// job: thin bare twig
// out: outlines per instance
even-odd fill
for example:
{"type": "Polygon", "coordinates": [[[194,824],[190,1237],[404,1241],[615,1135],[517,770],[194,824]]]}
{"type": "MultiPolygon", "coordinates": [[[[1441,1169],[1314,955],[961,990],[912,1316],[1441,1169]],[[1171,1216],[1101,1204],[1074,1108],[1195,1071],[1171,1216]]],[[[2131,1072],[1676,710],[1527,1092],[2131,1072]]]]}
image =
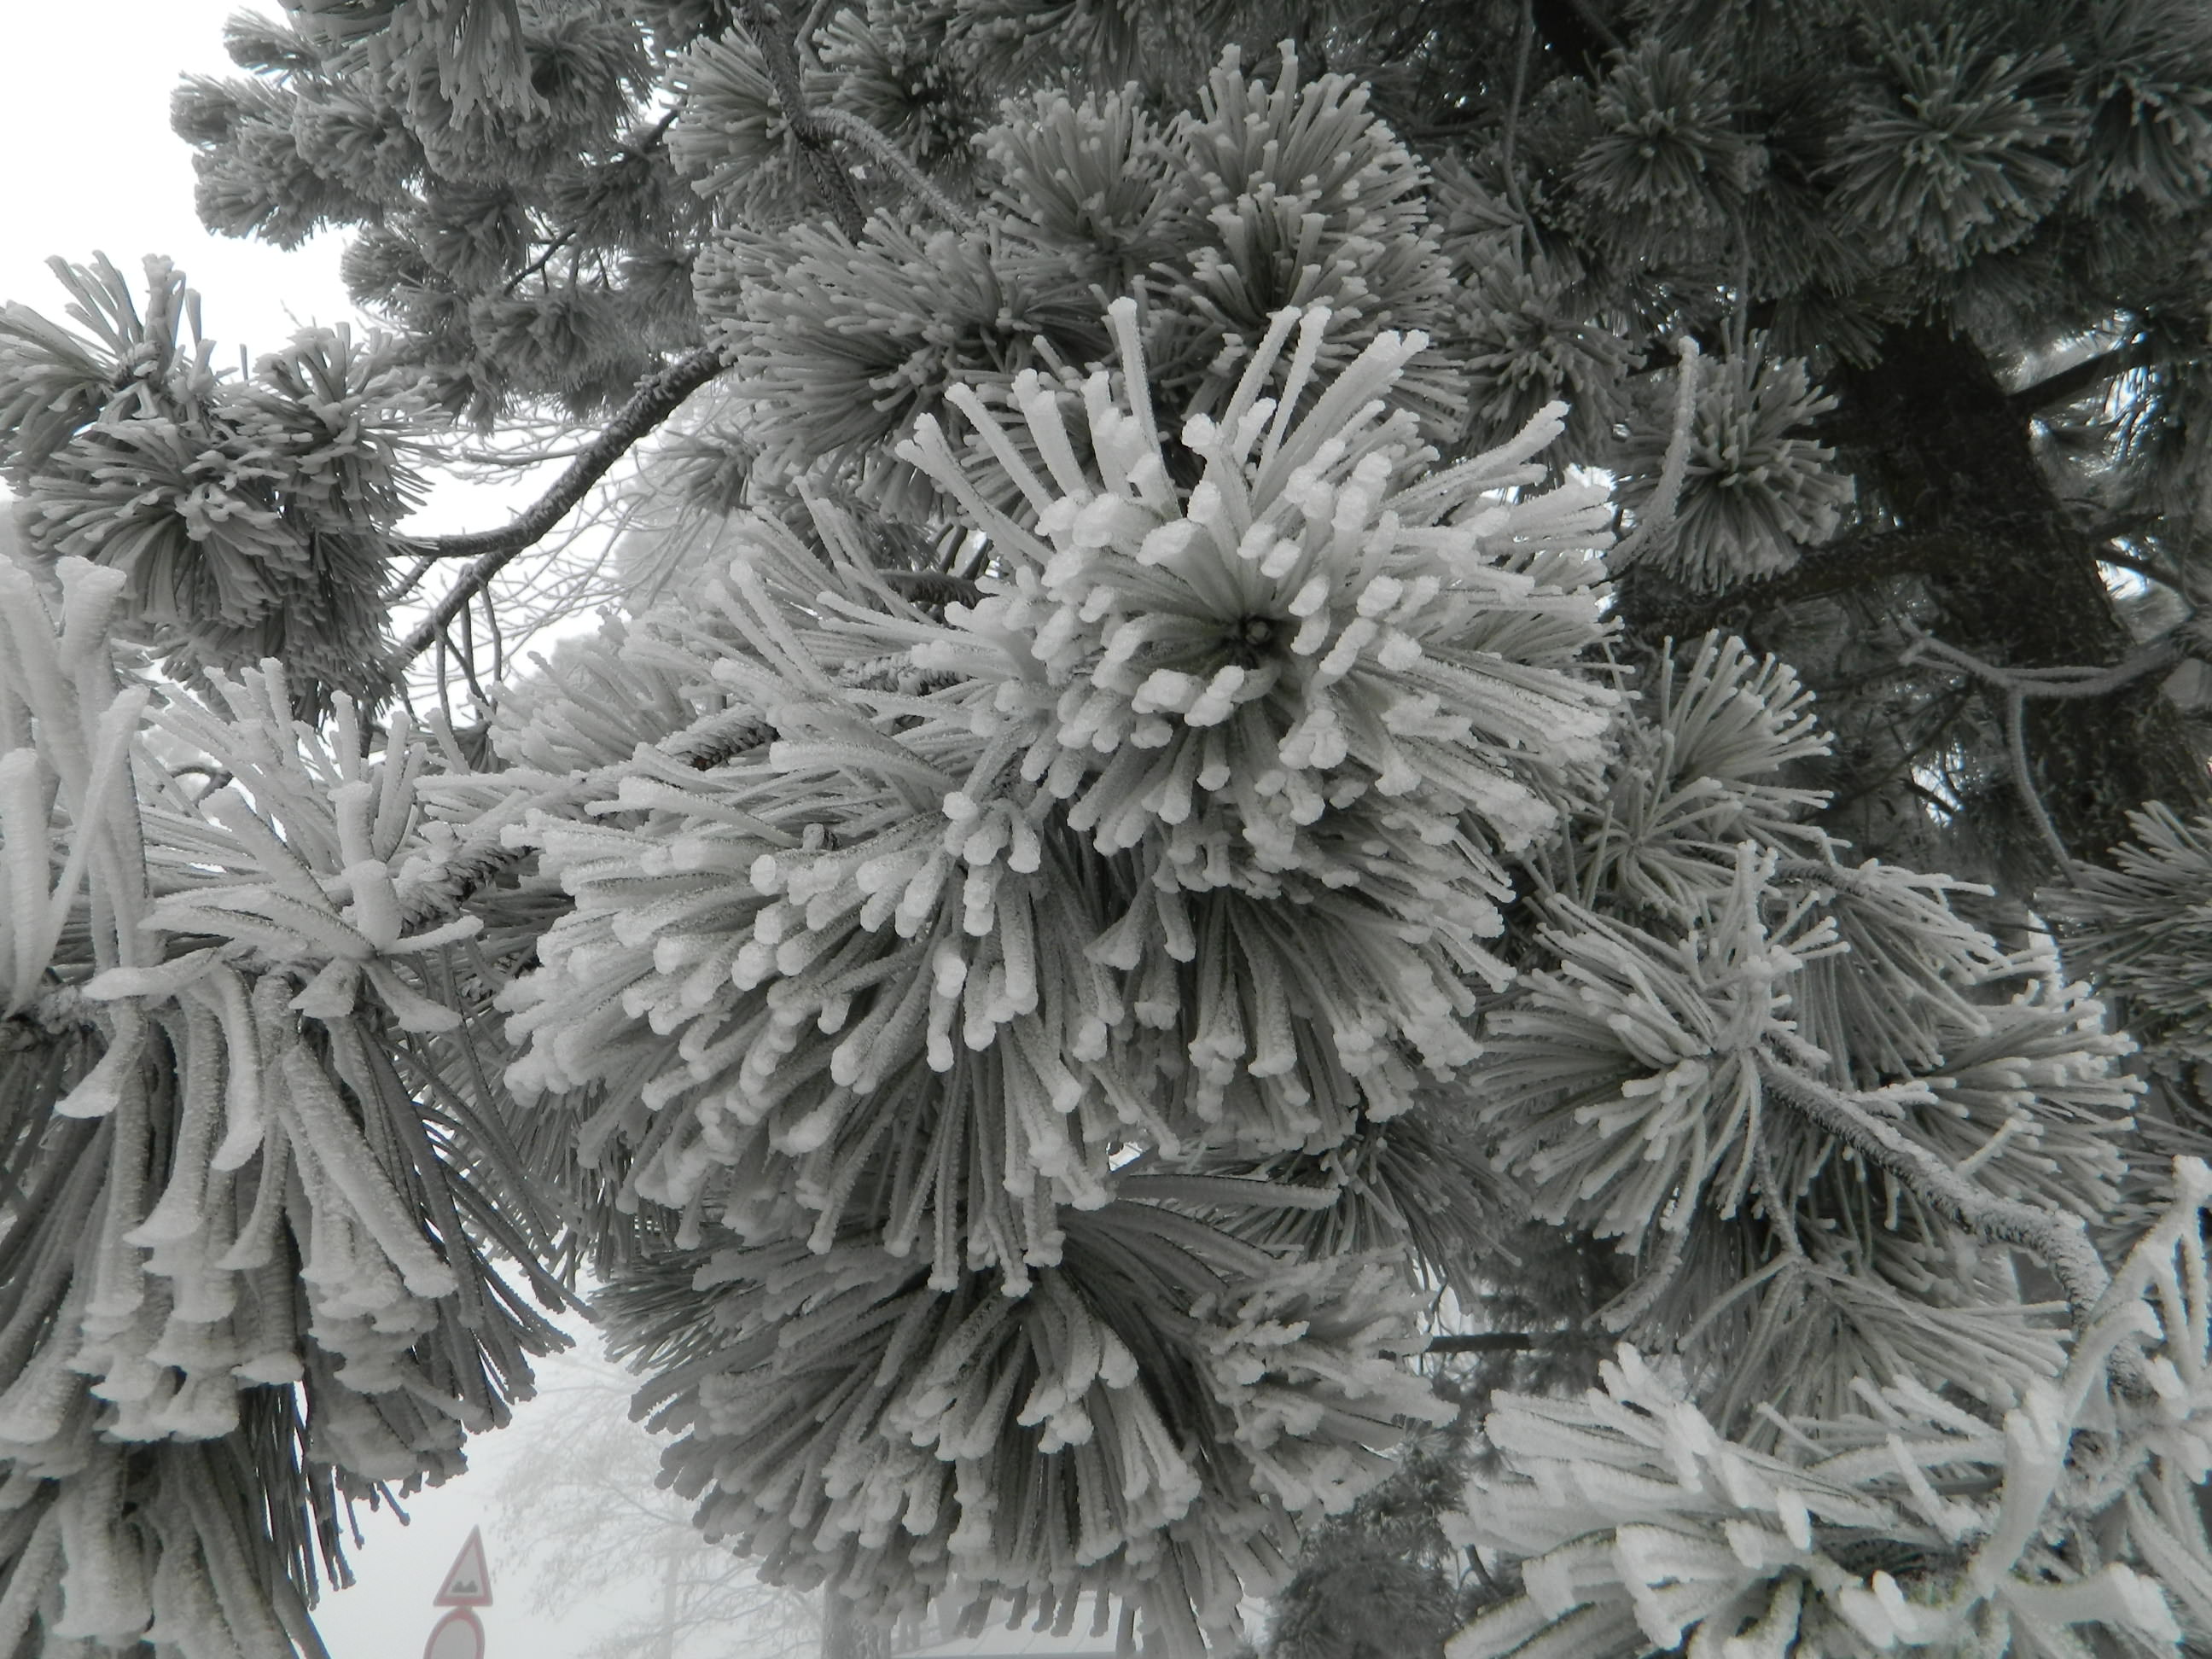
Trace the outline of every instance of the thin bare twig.
{"type": "Polygon", "coordinates": [[[2025,740],[2025,692],[2014,688],[2007,695],[2006,721],[2009,768],[2016,793],[2063,872],[2073,866],[2073,859],[2040,797],[2030,769],[2025,740]]]}
{"type": "Polygon", "coordinates": [[[475,659],[474,619],[475,606],[472,603],[463,607],[457,618],[462,629],[459,651],[463,674],[480,714],[489,713],[492,702],[477,677],[475,659]]]}
{"type": "Polygon", "coordinates": [[[488,590],[480,595],[483,602],[487,630],[490,638],[493,654],[489,677],[495,685],[502,680],[505,664],[505,645],[498,615],[498,608],[488,590]]]}
{"type": "Polygon", "coordinates": [[[451,702],[448,658],[450,646],[447,629],[441,625],[436,631],[434,640],[434,686],[446,731],[449,732],[454,729],[453,714],[451,702]]]}
{"type": "Polygon", "coordinates": [[[2063,872],[2075,863],[2039,794],[2029,762],[2025,737],[2025,705],[2027,699],[2082,699],[2108,696],[2154,673],[2176,667],[2187,653],[2178,629],[2119,664],[2109,667],[2061,666],[2045,668],[2008,668],[1990,663],[1922,632],[1906,622],[1912,641],[1901,659],[1907,664],[1931,658],[1955,667],[2003,693],[2007,758],[2014,793],[2063,872]]]}
{"type": "Polygon", "coordinates": [[[2089,699],[2109,696],[2147,677],[2176,667],[2193,653],[2179,630],[2171,632],[2115,665],[2067,665],[2043,668],[2015,668],[1993,665],[1922,632],[1908,622],[1905,624],[1914,638],[1901,659],[1907,665],[1929,657],[1954,666],[1986,683],[2025,697],[2041,699],[2089,699]]]}
{"type": "Polygon", "coordinates": [[[425,558],[472,558],[475,562],[431,612],[385,659],[385,672],[395,679],[424,652],[507,563],[547,535],[639,440],[661,423],[695,392],[715,377],[723,365],[719,347],[696,349],[641,382],[635,392],[541,499],[504,529],[401,544],[401,549],[425,558]]]}
{"type": "Polygon", "coordinates": [[[434,556],[420,556],[397,586],[385,597],[386,605],[395,605],[410,594],[438,562],[434,556]]]}
{"type": "Polygon", "coordinates": [[[539,273],[574,236],[574,228],[550,240],[543,254],[515,273],[503,287],[502,293],[510,295],[531,276],[539,273]]]}
{"type": "Polygon", "coordinates": [[[520,452],[505,454],[489,450],[463,450],[455,452],[452,462],[482,467],[515,469],[538,466],[558,460],[572,459],[586,453],[588,446],[576,445],[534,452],[520,452]]]}
{"type": "Polygon", "coordinates": [[[1533,0],[1522,0],[1516,36],[1515,66],[1510,96],[1502,126],[1500,143],[1500,163],[1508,195],[1517,214],[1516,237],[1527,234],[1528,215],[1525,197],[1519,185],[1515,156],[1518,123],[1525,93],[1528,58],[1535,31],[1533,0]]]}

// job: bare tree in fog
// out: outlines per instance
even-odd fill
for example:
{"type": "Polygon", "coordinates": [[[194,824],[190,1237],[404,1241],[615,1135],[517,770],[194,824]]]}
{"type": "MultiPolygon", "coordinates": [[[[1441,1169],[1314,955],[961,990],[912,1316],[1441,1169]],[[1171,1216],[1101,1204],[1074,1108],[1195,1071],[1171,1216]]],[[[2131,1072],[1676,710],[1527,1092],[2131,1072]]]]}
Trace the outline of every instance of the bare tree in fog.
{"type": "Polygon", "coordinates": [[[532,1594],[548,1614],[574,1613],[589,1630],[563,1659],[812,1659],[823,1643],[820,1598],[760,1583],[752,1564],[702,1539],[690,1521],[690,1504],[656,1484],[656,1445],[627,1419],[635,1380],[616,1366],[574,1356],[554,1363],[537,1407],[544,1453],[502,1469],[496,1489],[500,1532],[507,1548],[526,1564],[532,1594]]]}

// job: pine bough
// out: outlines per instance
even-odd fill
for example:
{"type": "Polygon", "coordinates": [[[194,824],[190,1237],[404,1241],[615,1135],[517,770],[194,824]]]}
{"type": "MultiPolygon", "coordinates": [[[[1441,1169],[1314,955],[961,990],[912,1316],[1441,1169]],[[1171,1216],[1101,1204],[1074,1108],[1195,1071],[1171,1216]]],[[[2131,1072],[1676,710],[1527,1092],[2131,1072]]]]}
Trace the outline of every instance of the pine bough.
{"type": "MultiPolygon", "coordinates": [[[[1822,744],[1790,674],[1715,637],[1636,684],[1605,658],[1606,489],[1545,481],[1558,404],[1493,451],[1439,471],[1423,440],[1419,335],[1334,330],[1327,306],[1291,306],[1172,434],[1133,302],[1101,319],[1110,355],[1088,374],[1035,366],[920,416],[898,459],[994,556],[973,603],[920,604],[873,567],[862,524],[821,498],[793,522],[749,515],[682,599],[570,647],[501,705],[490,765],[333,693],[328,729],[303,725],[276,663],[184,689],[150,678],[116,628],[125,576],[81,559],[0,573],[1,1151],[11,1197],[0,1249],[0,1647],[153,1644],[197,1656],[313,1648],[305,1608],[338,1555],[343,1505],[458,1471],[465,1436],[504,1421],[583,1262],[706,1531],[875,1615],[939,1606],[1068,1628],[1083,1601],[1165,1651],[1194,1652],[1282,1577],[1303,1521],[1340,1510],[1383,1475],[1404,1424],[1447,1416],[1414,1370],[1425,1287],[1478,1304],[1492,1274],[1414,1148],[1479,1141],[1498,1214],[1620,1243],[1634,1271],[1605,1318],[1632,1343],[1585,1400],[1501,1399],[1464,1537],[1519,1586],[1456,1638],[1461,1659],[1580,1656],[2141,1651],[2212,1637],[2212,1562],[2191,1486],[2207,1473],[2203,1166],[2131,1167],[2126,1046],[2038,927],[2003,945],[1953,911],[1955,883],[1844,857],[1780,774],[1822,744]]],[[[1757,420],[1759,384],[1720,390],[1757,420]]],[[[2082,906],[2156,902],[2118,886],[2082,906]]]]}

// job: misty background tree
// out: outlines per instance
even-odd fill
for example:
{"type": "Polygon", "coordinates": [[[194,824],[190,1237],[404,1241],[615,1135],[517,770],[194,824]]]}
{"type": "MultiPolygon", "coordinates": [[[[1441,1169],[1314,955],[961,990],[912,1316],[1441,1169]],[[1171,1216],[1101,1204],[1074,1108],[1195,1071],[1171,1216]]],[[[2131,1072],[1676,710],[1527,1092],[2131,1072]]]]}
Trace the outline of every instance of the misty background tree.
{"type": "Polygon", "coordinates": [[[315,330],[230,370],[180,273],[64,265],[68,319],[12,303],[0,322],[0,454],[26,553],[0,569],[0,836],[6,1232],[0,1236],[0,1645],[307,1653],[348,1504],[459,1473],[466,1435],[503,1422],[585,1278],[696,1523],[859,1630],[918,1613],[1107,1625],[1162,1653],[1231,1640],[1243,1599],[1283,1589],[1262,1642],[1283,1659],[1396,1651],[1495,1656],[2208,1650],[2206,1121],[2204,516],[2212,21],[2185,0],[1903,7],[1874,0],[1559,0],[1392,6],[655,0],[307,0],[228,27],[240,77],[187,82],[174,106],[211,226],[288,245],[332,231],[373,331],[315,330]],[[511,581],[580,503],[613,488],[629,518],[599,630],[517,661],[511,581]],[[436,458],[510,434],[568,453],[561,477],[511,525],[430,539],[399,529],[436,458]]]}
{"type": "Polygon", "coordinates": [[[621,1368],[574,1352],[541,1370],[532,1430],[560,1455],[517,1457],[501,1469],[495,1481],[497,1534],[511,1558],[529,1563],[528,1581],[535,1605],[566,1620],[598,1627],[574,1649],[577,1659],[811,1659],[822,1650],[820,1607],[813,1601],[760,1583],[747,1562],[705,1541],[690,1524],[688,1505],[655,1485],[656,1449],[646,1436],[619,1431],[634,1381],[621,1368]]]}

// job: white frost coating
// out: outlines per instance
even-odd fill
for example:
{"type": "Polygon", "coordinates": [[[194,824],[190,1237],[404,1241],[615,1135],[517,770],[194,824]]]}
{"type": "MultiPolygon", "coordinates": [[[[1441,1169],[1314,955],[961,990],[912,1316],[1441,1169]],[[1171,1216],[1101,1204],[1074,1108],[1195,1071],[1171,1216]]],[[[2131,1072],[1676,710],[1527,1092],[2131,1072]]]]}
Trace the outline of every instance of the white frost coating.
{"type": "Polygon", "coordinates": [[[77,1134],[76,1156],[37,1165],[30,1201],[10,1210],[7,1357],[0,1411],[5,1499],[25,1528],[0,1608],[0,1637],[11,1644],[35,1616],[52,1639],[161,1643],[167,1652],[284,1659],[294,1651],[263,1587],[271,1547],[254,1506],[309,1504],[270,1462],[269,1490],[246,1492],[239,1438],[250,1390],[307,1383],[306,1427],[285,1429],[260,1395],[262,1432],[306,1437],[289,1455],[343,1492],[454,1471],[464,1427],[490,1427],[516,1383],[522,1350],[560,1340],[545,1325],[485,1305],[489,1268],[432,1193],[450,1177],[392,1061],[386,1033],[449,1030],[460,1016],[433,994],[424,958],[481,931],[475,917],[407,933],[398,871],[426,848],[417,787],[427,758],[395,720],[382,760],[367,757],[349,705],[327,740],[295,723],[278,665],[213,684],[210,703],[123,682],[106,632],[120,574],[60,560],[58,616],[19,568],[0,563],[0,1007],[61,1042],[52,1135],[77,1134]],[[237,780],[236,787],[195,794],[162,764],[181,747],[237,780]]]}
{"type": "Polygon", "coordinates": [[[1493,1556],[1522,1562],[1527,1594],[1485,1612],[1449,1644],[1450,1659],[1528,1659],[1620,1620],[1651,1644],[1720,1659],[1759,1659],[1790,1651],[1802,1633],[1841,1659],[1904,1650],[2063,1650],[2076,1627],[2106,1626],[2163,1650],[2212,1607],[2204,1532],[2193,1495],[2207,1466],[2206,1413],[2212,1411],[2212,1322],[2202,1232],[2212,1171],[2188,1158],[2175,1162],[2172,1206],[2127,1258],[2059,1371],[2029,1383],[1999,1415],[1966,1411],[1915,1382],[1860,1385],[1861,1411],[1844,1417],[1795,1419],[1772,1452],[1723,1438],[1671,1379],[1626,1347],[1582,1400],[1498,1395],[1486,1428],[1505,1469],[1475,1480],[1451,1535],[1493,1556]],[[2137,1393],[2114,1385],[2113,1352],[2140,1342],[2166,1386],[2137,1393]],[[2092,1523],[2105,1565],[2069,1559],[2092,1523]],[[1890,1569],[1856,1560],[1856,1540],[1881,1540],[1890,1569]],[[2112,1558],[2130,1550],[2163,1583],[2112,1558]]]}
{"type": "Polygon", "coordinates": [[[1101,368],[1080,385],[1079,417],[1066,389],[1026,372],[1012,394],[1030,441],[1048,461],[1049,484],[1027,468],[998,416],[963,387],[949,394],[1030,508],[1023,521],[1000,510],[929,416],[899,453],[957,499],[1012,569],[978,605],[950,611],[957,633],[913,647],[916,664],[976,680],[978,729],[1010,746],[1024,777],[1072,804],[1068,820],[1107,854],[1156,842],[1180,885],[1273,891],[1285,875],[1354,880],[1335,844],[1352,805],[1370,791],[1393,799],[1391,811],[1350,814],[1435,875],[1431,896],[1468,939],[1496,932],[1496,918],[1474,895],[1504,879],[1494,853],[1522,848],[1555,822],[1540,793],[1593,764],[1613,700],[1578,659],[1603,633],[1590,581],[1608,531],[1603,492],[1578,486],[1524,495],[1542,474],[1528,459],[1559,434],[1559,410],[1547,409],[1512,444],[1435,475],[1410,415],[1384,415],[1383,398],[1425,342],[1386,332],[1312,397],[1313,344],[1328,322],[1325,308],[1279,313],[1224,410],[1184,423],[1182,443],[1204,471],[1188,492],[1173,487],[1136,341],[1134,303],[1122,299],[1110,311],[1124,360],[1118,382],[1101,368]],[[1464,817],[1486,832],[1457,872],[1423,848],[1464,817]],[[1080,419],[1093,464],[1075,465],[1069,421],[1080,419]]]}

